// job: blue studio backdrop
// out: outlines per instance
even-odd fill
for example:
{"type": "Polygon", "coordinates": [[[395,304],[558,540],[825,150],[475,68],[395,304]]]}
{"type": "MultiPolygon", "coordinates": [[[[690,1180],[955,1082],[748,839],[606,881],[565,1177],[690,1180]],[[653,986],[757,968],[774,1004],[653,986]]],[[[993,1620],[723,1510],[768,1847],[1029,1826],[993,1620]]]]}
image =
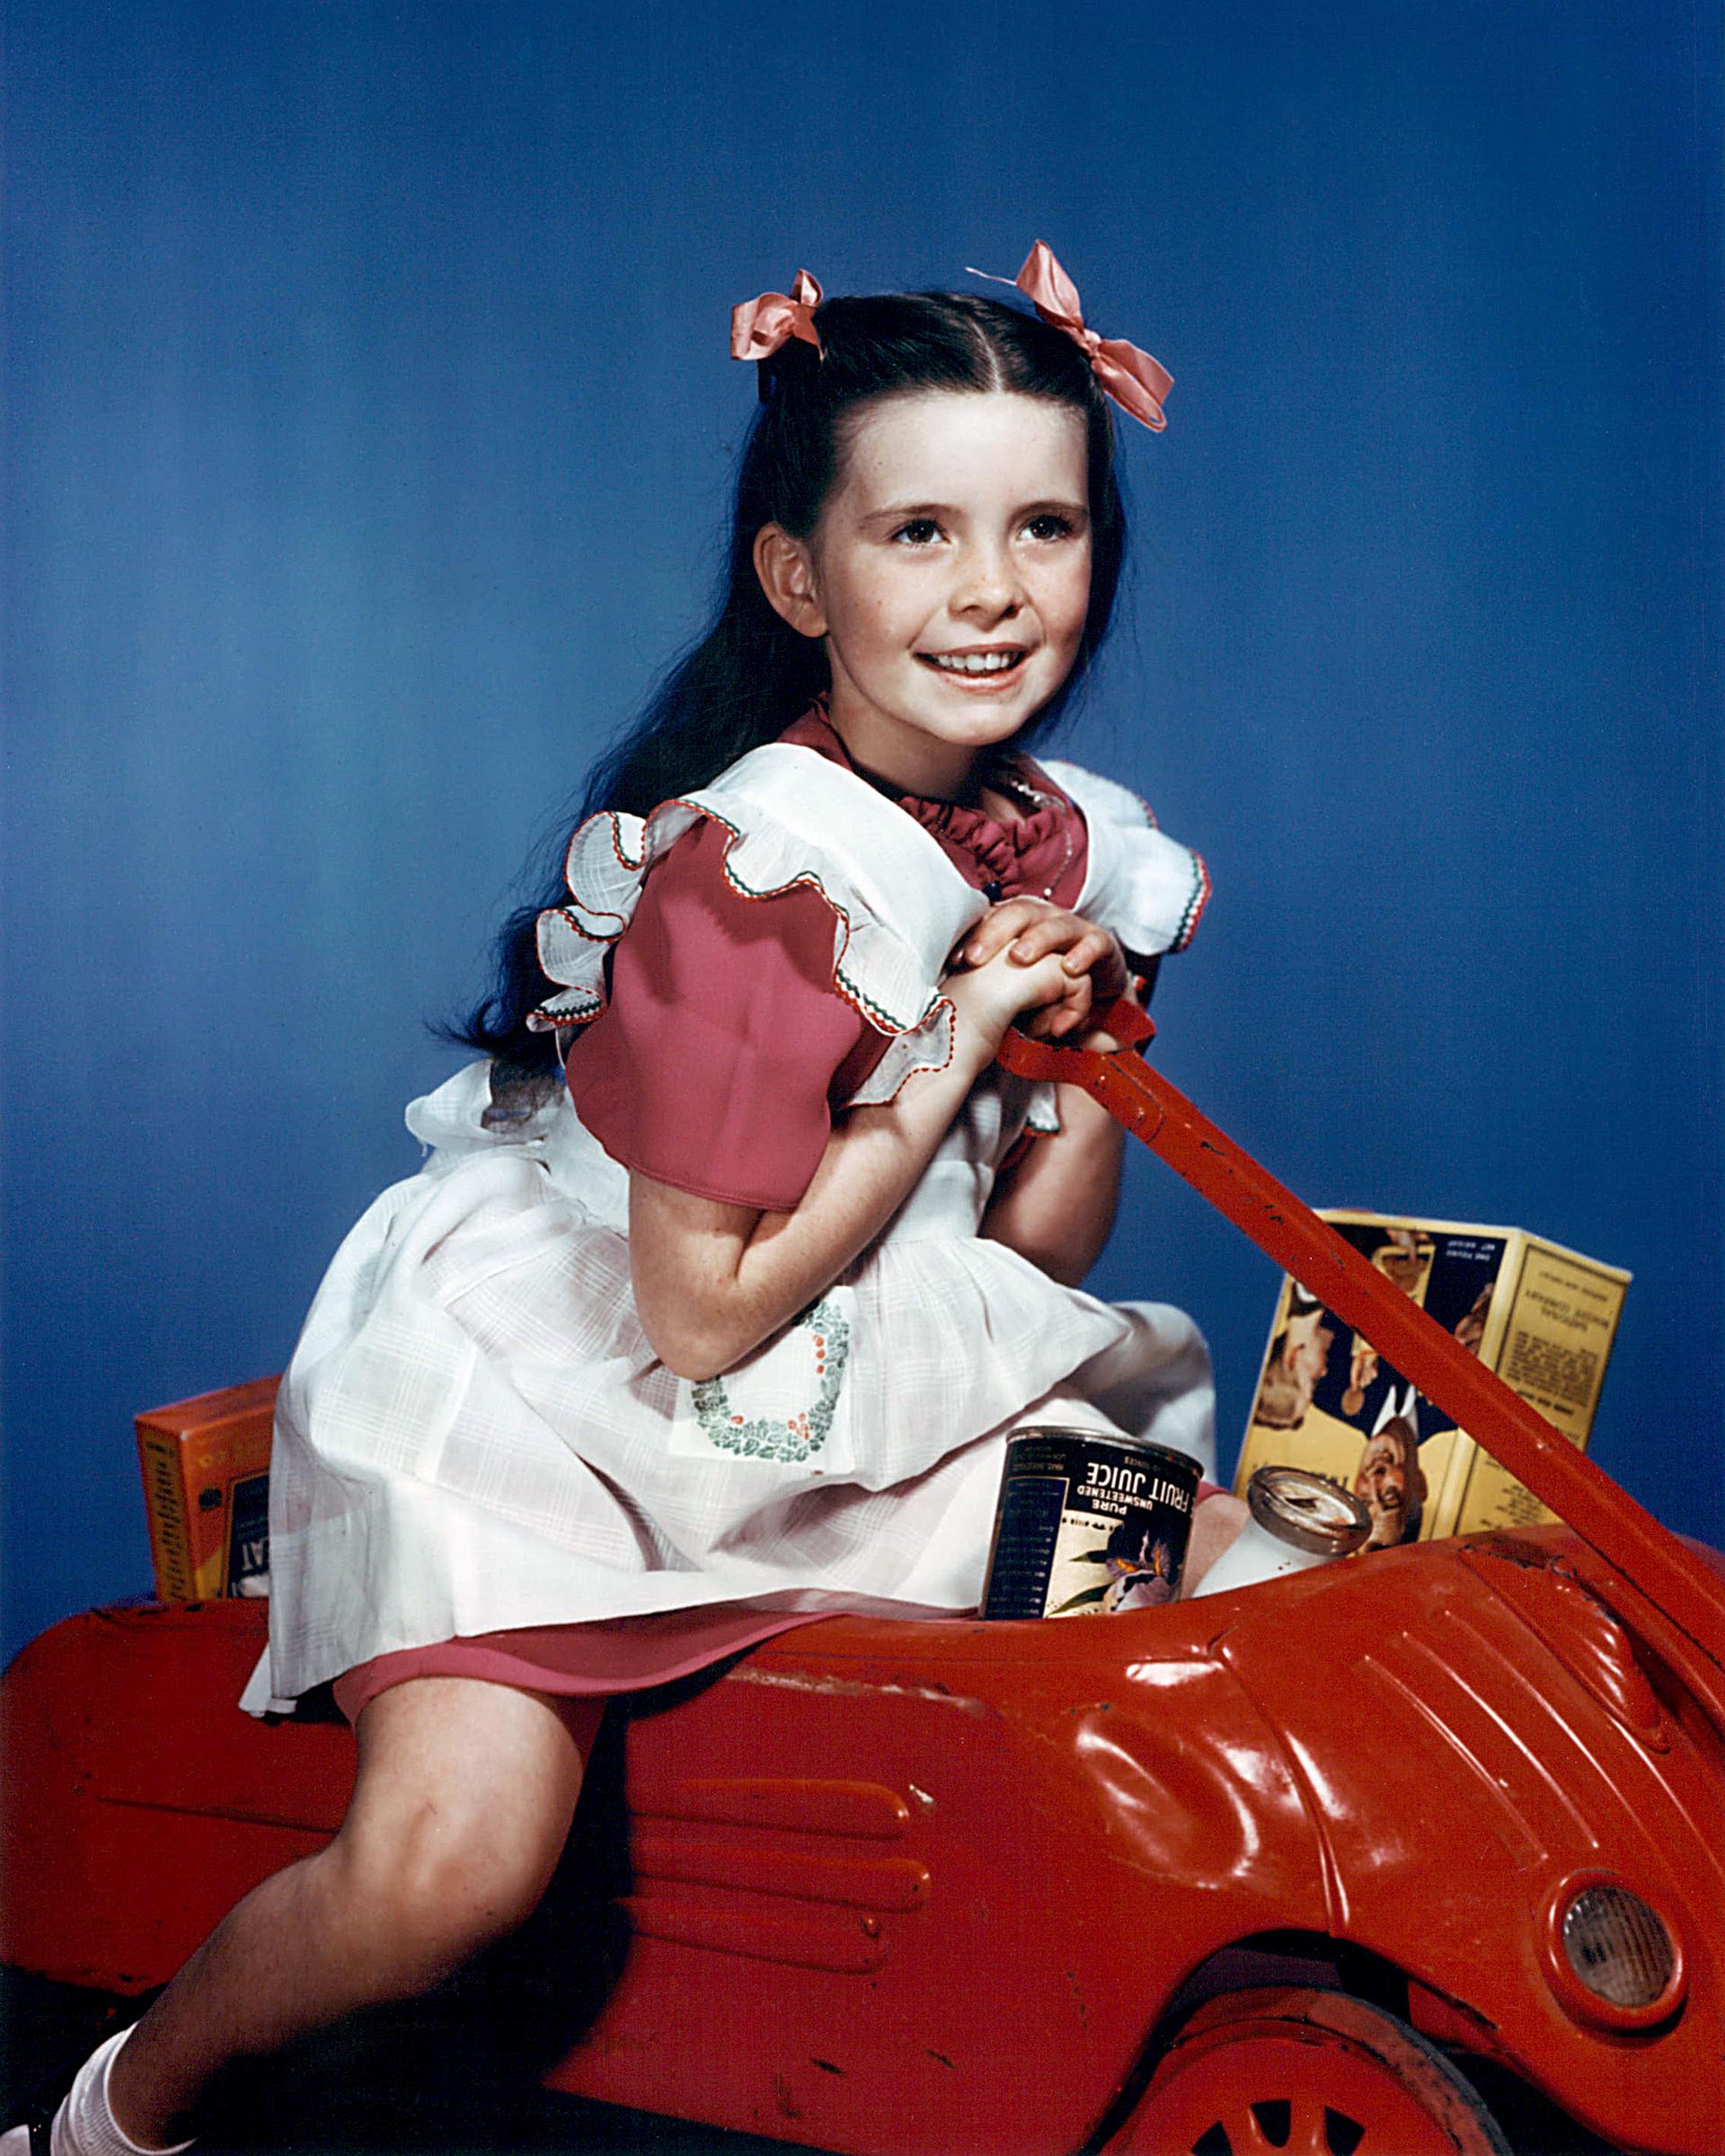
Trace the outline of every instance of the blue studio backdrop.
{"type": "MultiPolygon", "coordinates": [[[[1722,1542],[1720,1051],[1718,13],[1697,0],[1162,0],[1161,5],[654,4],[32,0],[10,15],[4,1644],[150,1580],[130,1419],[137,1409],[281,1367],[333,1244],[377,1189],[417,1164],[400,1109],[453,1066],[424,1021],[471,1003],[529,847],[705,610],[754,376],[726,358],[728,308],[807,264],[833,290],[961,285],[967,262],[1009,275],[1040,234],[1075,274],[1092,323],[1153,349],[1178,376],[1164,437],[1122,429],[1138,552],[1116,649],[1064,747],[1137,787],[1211,862],[1217,894],[1191,953],[1164,971],[1158,1058],[1179,1084],[1307,1198],[1526,1226],[1635,1273],[1594,1442],[1596,1456],[1668,1522],[1722,1542]]],[[[1141,1153],[1098,1285],[1191,1307],[1217,1353],[1224,1460],[1236,1449],[1273,1303],[1275,1269],[1141,1153]]]]}

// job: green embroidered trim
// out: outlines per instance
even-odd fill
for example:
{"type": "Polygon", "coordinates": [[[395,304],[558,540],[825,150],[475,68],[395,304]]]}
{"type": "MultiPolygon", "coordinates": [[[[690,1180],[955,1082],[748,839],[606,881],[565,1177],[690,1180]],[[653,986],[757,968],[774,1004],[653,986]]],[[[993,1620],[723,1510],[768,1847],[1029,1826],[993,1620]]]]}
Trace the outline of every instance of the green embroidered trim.
{"type": "Polygon", "coordinates": [[[809,1327],[815,1335],[816,1367],[820,1382],[818,1396],[809,1407],[784,1420],[765,1418],[751,1420],[733,1412],[722,1377],[698,1382],[693,1388],[692,1401],[701,1428],[716,1449],[741,1457],[801,1464],[821,1451],[829,1436],[849,1351],[850,1326],[835,1304],[819,1301],[800,1314],[793,1324],[809,1327]]]}
{"type": "MultiPolygon", "coordinates": [[[[784,886],[756,888],[747,884],[733,868],[728,849],[721,865],[727,880],[743,897],[757,901],[778,896],[793,888],[812,888],[845,923],[847,945],[854,932],[848,913],[826,890],[818,875],[810,871],[801,873],[784,886]]],[[[833,961],[835,981],[852,1002],[881,1030],[894,1036],[916,1030],[933,1009],[935,999],[932,994],[923,1020],[907,1022],[871,998],[845,969],[840,958],[833,961]]],[[[712,818],[730,833],[734,842],[742,836],[740,829],[713,813],[712,818]]]]}
{"type": "Polygon", "coordinates": [[[1185,950],[1193,937],[1199,922],[1207,907],[1211,892],[1211,882],[1207,865],[1201,856],[1194,853],[1192,858],[1194,863],[1192,887],[1171,949],[1176,955],[1185,950]]]}
{"type": "MultiPolygon", "coordinates": [[[[716,824],[730,835],[721,865],[727,882],[745,899],[766,900],[797,888],[813,889],[844,925],[846,949],[855,932],[849,913],[827,889],[815,870],[802,870],[782,885],[756,888],[747,883],[735,870],[730,852],[746,835],[742,828],[707,802],[697,804],[693,797],[672,796],[641,822],[641,856],[631,855],[624,843],[621,818],[616,811],[601,810],[577,826],[565,854],[564,880],[578,905],[595,917],[618,918],[621,927],[612,934],[588,932],[568,906],[544,909],[560,915],[574,932],[591,942],[615,942],[628,923],[612,909],[589,906],[581,899],[573,884],[575,853],[583,833],[602,819],[608,824],[612,850],[617,862],[632,873],[641,868],[648,853],[647,835],[654,818],[668,808],[680,808],[716,824]]],[[[874,1000],[845,969],[843,951],[833,961],[835,986],[880,1030],[895,1037],[920,1032],[942,1001],[937,990],[929,994],[920,1016],[907,1020],[874,1000]]],[[[562,1017],[557,997],[549,998],[535,1015],[562,1017]]],[[[591,998],[591,1015],[604,1007],[604,998],[581,990],[591,998]]],[[[559,980],[558,985],[573,992],[579,985],[559,980]]]]}

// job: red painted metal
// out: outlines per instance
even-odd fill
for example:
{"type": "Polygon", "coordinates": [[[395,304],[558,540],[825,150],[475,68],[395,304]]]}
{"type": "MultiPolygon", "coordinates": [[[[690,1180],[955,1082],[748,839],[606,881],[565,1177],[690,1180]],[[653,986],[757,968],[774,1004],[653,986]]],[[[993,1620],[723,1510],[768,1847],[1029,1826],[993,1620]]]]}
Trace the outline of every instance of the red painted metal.
{"type": "MultiPolygon", "coordinates": [[[[584,2096],[867,2156],[1006,2156],[1085,2146],[1128,2098],[1152,2032],[1192,1975],[1243,1943],[1287,1931],[1358,1948],[1406,1975],[1420,2026],[1501,2061],[1614,2144],[1714,2156],[1725,2143],[1717,2037],[1725,2011],[1725,1851],[1718,1842],[1725,1752],[1662,1676],[1650,1721],[1587,1583],[1593,1553],[1560,1528],[1410,1548],[1193,1603],[1093,1622],[991,1624],[835,1618],[768,1643],[703,1687],[638,1701],[620,1728],[628,1817],[616,1820],[617,1893],[632,1932],[615,1986],[551,2080],[584,2096]],[[1679,1931],[1685,1995],[1664,2026],[1623,2035],[1577,2012],[1545,1966],[1552,1914],[1567,1890],[1604,1872],[1645,1897],[1679,1931]]],[[[250,1723],[232,1706],[261,1641],[261,1610],[230,1604],[69,1619],[28,1649],[4,1683],[5,1862],[0,1876],[0,1942],[7,1957],[47,1975],[133,1991],[164,1981],[241,1891],[332,1833],[346,1798],[353,1747],[344,1728],[250,1723]]]]}
{"type": "MultiPolygon", "coordinates": [[[[1492,1382],[1441,1332],[1132,1058],[1035,1050],[1099,1094],[1539,1494],[1587,1524],[1413,1545],[1203,1600],[1086,1623],[828,1620],[768,1642],[723,1672],[618,1710],[625,1808],[585,1816],[628,1941],[614,1984],[550,2079],[558,2089],[860,2156],[999,2156],[1092,2148],[1126,2156],[1190,2147],[1218,2122],[1251,2147],[1254,2101],[1288,2104],[1290,2134],[1314,2134],[1314,2100],[1351,2115],[1371,2145],[1476,2152],[1494,2145],[1412,2032],[1333,1994],[1286,2011],[1241,2001],[1238,1963],[1276,1950],[1314,1968],[1350,1949],[1406,1980],[1409,2019],[1429,2037],[1508,2067],[1613,2145],[1711,2156],[1725,2146],[1718,2032],[1725,2022],[1725,1739],[1720,1728],[1716,1560],[1675,1542],[1492,1382]],[[1640,1895],[1676,1933],[1678,1973],[1656,2014],[1609,2028],[1552,1965],[1553,1931],[1577,1886],[1602,1880],[1640,1895]]],[[[0,1686],[0,1953],[40,1974],[132,1993],[164,1981],[241,1893],[335,1832],[352,1781],[353,1742],[341,1726],[250,1722],[233,1705],[262,1640],[260,1604],[102,1611],[59,1624],[26,1649],[0,1686]]]]}
{"type": "Polygon", "coordinates": [[[1151,1021],[1134,1006],[1116,1004],[1100,1019],[1128,1045],[1109,1055],[1035,1042],[1014,1031],[1003,1046],[1000,1061],[1018,1075],[1080,1085],[1342,1321],[1369,1340],[1393,1365],[1594,1549],[1622,1578],[1641,1621],[1672,1657],[1725,1735],[1725,1585],[1678,1540],[1438,1324],[1198,1109],[1177,1088],[1129,1048],[1151,1037],[1151,1021]]]}
{"type": "Polygon", "coordinates": [[[1216,2000],[1194,2017],[1163,2061],[1126,2138],[1110,2146],[1106,2156],[1168,2156],[1215,2149],[1218,2132],[1235,2156],[1279,2150],[1283,2156],[1331,2156],[1341,2145],[1362,2156],[1509,2156],[1508,2145],[1469,2085],[1434,2048],[1393,2016],[1353,2000],[1306,1988],[1252,1990],[1216,2000]]]}
{"type": "Polygon", "coordinates": [[[63,1621],[29,1644],[7,1671],[0,1697],[0,1955],[13,1965],[64,1981],[133,1994],[164,1982],[243,1893],[264,1877],[326,1843],[343,1816],[353,1777],[353,1740],[345,1727],[270,1727],[236,1711],[238,1693],[261,1647],[267,1611],[260,1602],[102,1610],[63,1621]]]}

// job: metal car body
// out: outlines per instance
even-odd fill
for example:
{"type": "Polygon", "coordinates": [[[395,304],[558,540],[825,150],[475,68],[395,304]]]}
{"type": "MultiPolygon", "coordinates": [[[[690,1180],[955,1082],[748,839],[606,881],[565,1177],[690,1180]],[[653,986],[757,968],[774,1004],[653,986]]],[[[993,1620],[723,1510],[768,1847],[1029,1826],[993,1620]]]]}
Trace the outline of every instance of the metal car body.
{"type": "MultiPolygon", "coordinates": [[[[1264,1246],[1325,1277],[1309,1282],[1572,1524],[1411,1546],[1194,1601],[1094,1621],[995,1623],[830,1618],[774,1639],[721,1671],[632,1702],[615,1720],[617,1807],[589,1825],[585,1856],[617,1951],[572,2022],[551,2084],[583,2096],[864,2156],[985,2156],[1263,2147],[1398,2155],[1507,2146],[1455,2060],[1510,2077],[1614,2146],[1708,2156],[1725,2147],[1725,1565],[1668,1535],[1362,1262],[1213,1131],[1183,1124],[1225,1211],[1274,1213],[1264,1246]]],[[[261,1608],[235,1603],[99,1612],[57,1625],[23,1652],[4,1680],[0,1954],[46,1976],[133,1993],[164,1982],[241,1893],[336,1831],[352,1780],[352,1738],[340,1723],[248,1722],[232,1705],[261,1644],[261,1608]]],[[[1140,1074],[1092,1056],[1097,1088],[1165,1153],[1175,1094],[1140,1074]]]]}

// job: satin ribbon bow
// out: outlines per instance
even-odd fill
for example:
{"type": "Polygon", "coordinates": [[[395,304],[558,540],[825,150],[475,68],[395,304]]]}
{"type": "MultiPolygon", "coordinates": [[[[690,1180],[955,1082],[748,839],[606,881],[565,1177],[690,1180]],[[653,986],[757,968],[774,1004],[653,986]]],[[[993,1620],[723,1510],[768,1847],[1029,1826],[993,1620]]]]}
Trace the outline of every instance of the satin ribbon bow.
{"type": "Polygon", "coordinates": [[[773,292],[764,293],[754,300],[738,305],[732,311],[730,352],[735,359],[761,361],[771,356],[791,337],[813,344],[818,355],[824,356],[812,313],[822,298],[821,287],[809,272],[800,268],[789,296],[773,292]]]}
{"type": "Polygon", "coordinates": [[[1014,280],[972,270],[968,272],[991,281],[1014,285],[1031,299],[1040,319],[1067,334],[1084,349],[1100,385],[1123,410],[1154,431],[1166,428],[1162,402],[1172,385],[1172,377],[1153,357],[1125,339],[1103,339],[1084,323],[1079,293],[1045,242],[1037,241],[1014,280]]]}

